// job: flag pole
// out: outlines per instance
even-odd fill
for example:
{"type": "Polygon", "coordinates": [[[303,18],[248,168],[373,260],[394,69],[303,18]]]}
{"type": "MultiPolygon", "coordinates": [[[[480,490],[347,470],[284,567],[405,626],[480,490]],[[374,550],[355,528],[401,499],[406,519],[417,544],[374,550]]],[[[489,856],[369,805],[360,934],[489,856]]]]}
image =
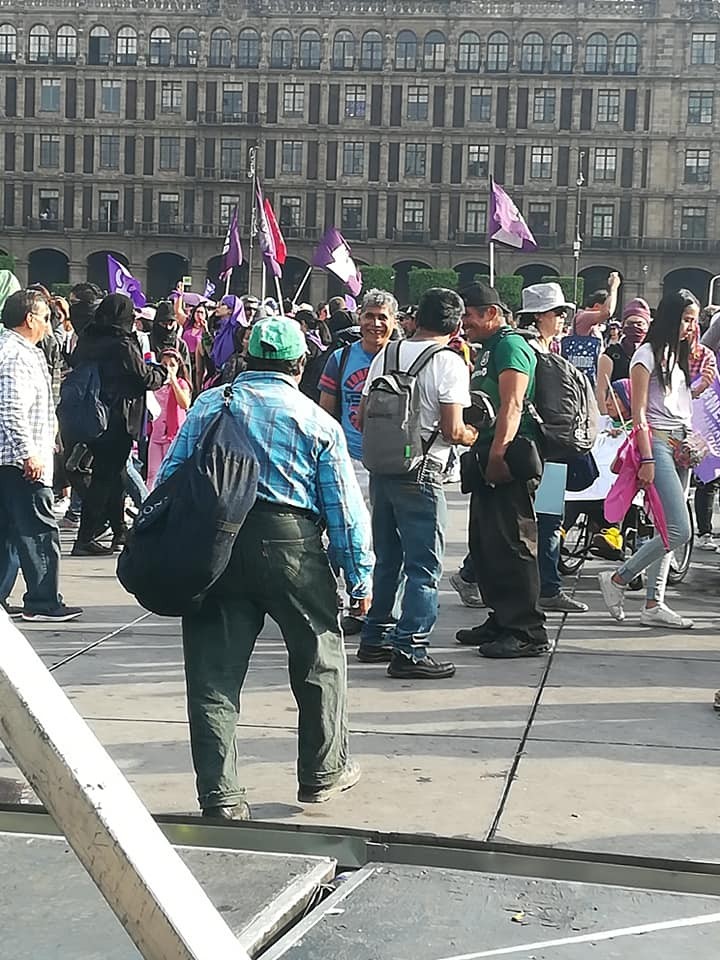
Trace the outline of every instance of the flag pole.
{"type": "Polygon", "coordinates": [[[249,162],[248,176],[252,181],[251,219],[250,224],[250,234],[248,264],[248,294],[252,293],[253,271],[253,252],[254,242],[257,232],[257,175],[256,160],[257,152],[255,147],[251,147],[248,154],[249,162]]]}
{"type": "Polygon", "coordinates": [[[264,257],[263,259],[261,271],[261,278],[262,290],[260,299],[262,303],[266,296],[267,268],[264,257]]]}
{"type": "Polygon", "coordinates": [[[306,284],[312,272],[312,265],[307,270],[301,282],[296,291],[292,302],[293,306],[297,305],[300,295],[306,284]]]}
{"type": "Polygon", "coordinates": [[[495,245],[493,241],[489,241],[489,274],[490,286],[494,288],[495,282],[495,245]]]}
{"type": "Polygon", "coordinates": [[[225,296],[229,295],[230,291],[232,272],[232,267],[227,272],[225,280],[225,296]]]}
{"type": "Polygon", "coordinates": [[[283,301],[281,288],[280,281],[279,277],[275,276],[274,278],[275,282],[276,291],[279,304],[279,310],[283,313],[283,301]]]}

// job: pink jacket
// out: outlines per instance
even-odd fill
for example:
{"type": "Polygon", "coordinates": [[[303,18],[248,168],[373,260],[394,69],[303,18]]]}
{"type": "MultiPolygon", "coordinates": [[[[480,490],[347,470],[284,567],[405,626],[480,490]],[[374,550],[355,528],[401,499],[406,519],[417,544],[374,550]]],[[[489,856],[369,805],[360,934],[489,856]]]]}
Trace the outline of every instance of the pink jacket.
{"type": "MultiPolygon", "coordinates": [[[[621,524],[638,493],[643,491],[637,477],[641,464],[641,458],[636,439],[636,432],[634,429],[619,451],[613,469],[618,475],[605,501],[604,515],[607,521],[613,524],[621,524]]],[[[654,483],[644,490],[644,507],[652,522],[666,549],[670,550],[667,526],[664,510],[656,488],[654,483]]]]}

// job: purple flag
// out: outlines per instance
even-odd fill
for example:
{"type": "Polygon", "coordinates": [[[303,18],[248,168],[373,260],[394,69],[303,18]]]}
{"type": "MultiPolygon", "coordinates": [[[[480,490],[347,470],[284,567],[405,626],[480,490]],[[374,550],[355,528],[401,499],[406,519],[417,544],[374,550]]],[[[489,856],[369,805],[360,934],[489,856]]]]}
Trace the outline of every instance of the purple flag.
{"type": "Polygon", "coordinates": [[[123,264],[116,260],[112,255],[108,254],[107,261],[109,282],[108,289],[110,293],[120,293],[129,297],[136,309],[141,309],[146,306],[147,302],[140,283],[123,264]]]}
{"type": "Polygon", "coordinates": [[[351,249],[339,231],[334,227],[330,227],[321,239],[313,256],[312,265],[332,272],[346,284],[352,296],[358,296],[362,289],[362,277],[352,258],[351,249]]]}
{"type": "Polygon", "coordinates": [[[221,256],[221,268],[219,276],[224,280],[233,268],[241,265],[243,261],[243,254],[239,232],[238,221],[238,210],[236,204],[230,219],[221,256]]]}
{"type": "Polygon", "coordinates": [[[205,286],[203,294],[203,298],[207,299],[211,299],[216,289],[215,284],[212,283],[209,278],[205,281],[205,286]]]}
{"type": "Polygon", "coordinates": [[[344,298],[345,302],[346,309],[349,311],[357,311],[357,301],[352,295],[346,294],[344,298]]]}
{"type": "Polygon", "coordinates": [[[244,327],[248,325],[242,300],[238,297],[229,295],[222,298],[220,305],[229,309],[229,314],[222,318],[212,346],[211,356],[218,371],[235,351],[238,345],[236,341],[236,333],[239,327],[244,327]]]}
{"type": "Polygon", "coordinates": [[[520,251],[532,251],[537,249],[537,244],[533,235],[513,201],[503,188],[493,181],[491,185],[491,191],[488,230],[488,236],[489,242],[501,243],[520,251]]]}
{"type": "Polygon", "coordinates": [[[282,269],[277,257],[277,250],[274,236],[266,215],[265,206],[260,182],[258,179],[256,193],[256,221],[258,241],[265,265],[275,278],[282,278],[282,269]]]}
{"type": "Polygon", "coordinates": [[[705,483],[711,482],[720,476],[720,380],[716,377],[713,383],[697,398],[693,400],[693,427],[707,442],[710,451],[705,458],[695,469],[695,475],[700,482],[705,483]]]}

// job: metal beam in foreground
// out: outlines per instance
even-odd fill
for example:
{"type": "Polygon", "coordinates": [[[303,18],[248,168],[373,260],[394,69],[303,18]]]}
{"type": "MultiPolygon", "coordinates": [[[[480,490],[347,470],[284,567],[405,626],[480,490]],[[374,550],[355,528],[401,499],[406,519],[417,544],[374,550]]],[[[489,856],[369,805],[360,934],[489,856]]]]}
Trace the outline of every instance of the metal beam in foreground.
{"type": "Polygon", "coordinates": [[[0,738],[54,819],[145,960],[248,960],[248,956],[209,900],[206,894],[156,825],[143,804],[28,643],[4,614],[0,614],[0,738]]]}

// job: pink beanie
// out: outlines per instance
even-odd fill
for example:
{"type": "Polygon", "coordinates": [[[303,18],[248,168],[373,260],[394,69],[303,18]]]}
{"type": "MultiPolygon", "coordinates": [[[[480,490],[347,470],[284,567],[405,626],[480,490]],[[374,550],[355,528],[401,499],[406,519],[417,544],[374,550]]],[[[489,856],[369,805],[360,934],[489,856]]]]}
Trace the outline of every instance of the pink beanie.
{"type": "Polygon", "coordinates": [[[627,303],[623,310],[622,317],[623,324],[629,317],[635,316],[643,318],[649,323],[651,320],[651,315],[648,303],[643,298],[636,298],[627,303]]]}

